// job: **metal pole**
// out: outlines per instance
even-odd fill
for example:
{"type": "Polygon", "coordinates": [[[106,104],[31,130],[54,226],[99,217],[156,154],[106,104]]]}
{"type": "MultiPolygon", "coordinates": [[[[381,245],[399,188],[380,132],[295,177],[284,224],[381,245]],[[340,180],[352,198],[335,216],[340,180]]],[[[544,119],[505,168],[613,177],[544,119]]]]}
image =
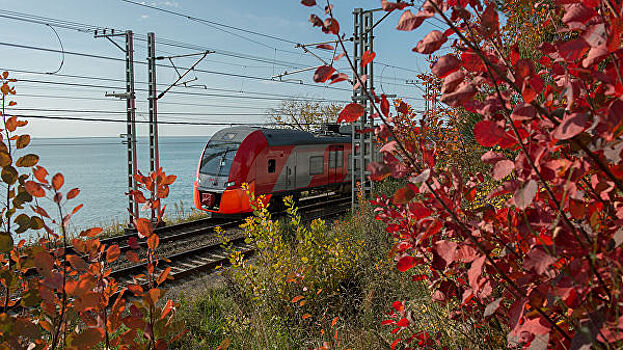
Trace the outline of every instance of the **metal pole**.
{"type": "MultiPolygon", "coordinates": [[[[149,114],[149,137],[150,171],[153,172],[158,171],[159,167],[158,129],[157,120],[157,107],[156,66],[155,43],[155,34],[151,32],[147,34],[148,56],[148,82],[149,86],[148,90],[149,114]]],[[[157,213],[152,207],[151,212],[151,221],[155,222],[160,213],[160,208],[157,209],[157,213]]],[[[154,197],[157,190],[155,186],[152,192],[152,197],[154,197]]]]}
{"type": "Polygon", "coordinates": [[[374,24],[372,11],[364,11],[360,8],[356,8],[353,12],[354,18],[353,49],[353,61],[359,76],[367,75],[367,80],[357,89],[353,91],[352,100],[364,106],[364,114],[359,120],[353,123],[352,134],[352,158],[351,165],[352,173],[351,177],[352,181],[352,206],[354,210],[357,206],[358,202],[356,200],[358,194],[357,181],[360,182],[361,190],[365,196],[369,195],[372,189],[372,182],[368,179],[369,173],[366,168],[370,163],[374,161],[374,153],[373,139],[370,133],[362,133],[357,131],[372,127],[372,123],[369,119],[372,107],[366,96],[366,90],[370,91],[373,87],[373,63],[371,62],[364,67],[360,65],[361,59],[365,51],[373,51],[372,43],[373,39],[372,29],[374,24]]]}
{"type": "MultiPolygon", "coordinates": [[[[126,55],[126,83],[127,105],[127,109],[128,165],[128,185],[130,192],[137,189],[134,175],[137,174],[136,149],[136,135],[135,112],[135,103],[133,51],[133,35],[132,31],[126,31],[125,35],[126,43],[125,51],[126,55]]],[[[130,226],[134,218],[138,216],[138,203],[134,200],[133,196],[129,196],[130,226]]]]}

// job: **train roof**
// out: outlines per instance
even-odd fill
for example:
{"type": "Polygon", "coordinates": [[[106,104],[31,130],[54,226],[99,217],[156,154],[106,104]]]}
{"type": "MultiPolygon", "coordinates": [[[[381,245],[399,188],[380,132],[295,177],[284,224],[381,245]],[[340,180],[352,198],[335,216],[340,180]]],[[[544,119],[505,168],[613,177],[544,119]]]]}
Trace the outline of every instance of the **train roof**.
{"type": "Polygon", "coordinates": [[[352,139],[348,136],[334,135],[319,135],[305,131],[290,129],[273,129],[254,127],[239,126],[223,129],[214,134],[212,139],[221,140],[225,140],[235,142],[241,142],[250,134],[255,131],[261,131],[264,135],[269,146],[301,145],[316,144],[350,143],[352,139]]]}

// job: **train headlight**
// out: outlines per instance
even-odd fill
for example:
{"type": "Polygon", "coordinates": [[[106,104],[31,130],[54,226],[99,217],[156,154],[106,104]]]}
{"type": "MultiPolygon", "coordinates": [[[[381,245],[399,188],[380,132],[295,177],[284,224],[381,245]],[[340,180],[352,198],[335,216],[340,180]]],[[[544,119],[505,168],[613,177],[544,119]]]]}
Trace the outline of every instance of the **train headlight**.
{"type": "Polygon", "coordinates": [[[232,181],[227,183],[226,182],[225,187],[235,186],[236,182],[235,184],[235,181],[232,181]]]}

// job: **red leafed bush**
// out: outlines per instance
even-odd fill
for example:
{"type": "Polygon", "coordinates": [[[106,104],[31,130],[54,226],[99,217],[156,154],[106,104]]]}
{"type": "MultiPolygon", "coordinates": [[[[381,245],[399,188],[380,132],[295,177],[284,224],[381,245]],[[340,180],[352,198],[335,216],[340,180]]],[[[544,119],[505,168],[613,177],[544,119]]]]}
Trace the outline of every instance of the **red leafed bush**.
{"type": "MultiPolygon", "coordinates": [[[[621,45],[623,6],[618,0],[586,1],[573,0],[533,3],[537,11],[548,14],[548,22],[557,29],[552,35],[541,37],[536,58],[522,57],[516,36],[510,43],[500,41],[500,22],[495,2],[426,0],[415,17],[407,8],[398,22],[398,30],[413,30],[434,14],[448,29],[444,32],[435,30],[421,38],[414,51],[426,54],[434,53],[446,42],[454,41],[455,56],[440,59],[433,69],[443,80],[441,101],[454,108],[478,115],[483,119],[472,130],[476,142],[490,151],[483,155],[483,161],[492,164],[491,173],[473,173],[465,177],[456,169],[437,162],[437,154],[444,152],[443,145],[428,138],[404,138],[410,132],[396,126],[394,115],[388,115],[371,90],[366,94],[383,124],[375,132],[392,140],[383,148],[384,164],[370,165],[376,180],[390,175],[390,169],[404,168],[391,176],[405,178],[408,190],[398,190],[392,201],[378,197],[378,219],[384,221],[398,242],[395,248],[398,269],[407,272],[416,265],[425,265],[430,271],[428,282],[435,299],[451,306],[453,317],[461,316],[506,332],[509,345],[542,349],[619,348],[623,345],[623,303],[621,291],[623,260],[623,107],[623,51],[621,45]],[[486,178],[500,179],[500,187],[491,196],[507,195],[501,206],[473,207],[474,190],[486,178]]],[[[402,342],[409,347],[430,347],[432,337],[410,329],[408,319],[403,320],[403,305],[395,306],[396,318],[387,322],[399,336],[392,348],[402,342]]],[[[384,1],[386,11],[402,9],[384,1]]]]}
{"type": "MultiPolygon", "coordinates": [[[[78,237],[72,239],[68,236],[71,219],[83,206],[70,203],[80,194],[80,189],[67,187],[63,176],[60,172],[50,177],[48,171],[38,164],[39,158],[36,154],[26,154],[13,161],[16,149],[26,149],[31,137],[17,132],[28,122],[7,115],[5,107],[17,104],[8,98],[16,92],[11,85],[15,82],[5,71],[1,77],[3,127],[0,131],[0,154],[1,178],[6,190],[6,201],[3,201],[0,240],[0,348],[7,349],[165,349],[183,334],[174,319],[177,306],[169,299],[162,307],[156,305],[165,292],[159,287],[169,275],[170,268],[157,273],[158,262],[155,253],[159,241],[149,220],[137,217],[134,222],[140,238],[146,240],[147,248],[140,258],[135,250],[138,246],[136,239],[131,240],[129,249],[122,258],[119,245],[106,246],[97,238],[103,229],[97,227],[82,231],[78,237]],[[111,277],[112,264],[123,258],[132,263],[146,263],[146,273],[123,285],[111,277]],[[36,242],[28,243],[19,236],[28,231],[41,237],[36,242]],[[137,300],[131,302],[125,296],[132,293],[137,300]]],[[[169,185],[175,180],[175,176],[166,176],[160,168],[156,173],[136,177],[141,189],[156,189],[154,196],[146,199],[141,191],[130,194],[150,208],[160,208],[160,200],[167,197],[169,185]]]]}

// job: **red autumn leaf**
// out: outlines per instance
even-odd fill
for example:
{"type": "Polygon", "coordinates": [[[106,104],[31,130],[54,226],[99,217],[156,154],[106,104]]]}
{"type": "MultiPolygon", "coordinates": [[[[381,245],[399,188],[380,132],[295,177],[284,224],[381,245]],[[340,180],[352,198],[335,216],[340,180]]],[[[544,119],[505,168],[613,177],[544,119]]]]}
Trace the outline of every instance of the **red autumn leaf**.
{"type": "Polygon", "coordinates": [[[481,16],[481,23],[480,30],[485,38],[489,38],[496,34],[499,28],[499,21],[498,14],[496,8],[496,3],[489,3],[481,16]]]}
{"type": "Polygon", "coordinates": [[[80,236],[92,238],[100,234],[103,230],[102,228],[98,227],[94,227],[81,232],[80,235],[80,236]]]}
{"type": "Polygon", "coordinates": [[[536,116],[536,108],[529,104],[525,103],[521,103],[516,106],[511,115],[512,121],[528,121],[533,120],[536,116]]]}
{"type": "Polygon", "coordinates": [[[145,237],[150,236],[153,232],[153,225],[151,221],[145,218],[134,219],[134,224],[139,234],[139,237],[145,237]]]}
{"type": "Polygon", "coordinates": [[[143,289],[140,285],[134,284],[132,284],[127,286],[127,289],[131,291],[134,295],[139,295],[143,294],[144,290],[143,289]]]}
{"type": "Polygon", "coordinates": [[[607,48],[608,35],[606,31],[606,27],[604,23],[600,23],[589,26],[585,32],[581,35],[584,40],[593,48],[606,44],[607,48]]]}
{"type": "MultiPolygon", "coordinates": [[[[356,80],[354,86],[353,85],[353,90],[356,90],[362,86],[367,80],[368,76],[366,75],[362,75],[358,77],[360,78],[356,80]]],[[[376,97],[375,95],[375,99],[376,101],[376,97]]]]}
{"type": "Polygon", "coordinates": [[[475,138],[478,143],[482,146],[487,147],[491,147],[495,145],[503,139],[506,135],[503,129],[496,124],[495,122],[487,120],[483,120],[475,124],[473,132],[475,138]]]}
{"type": "Polygon", "coordinates": [[[452,73],[451,73],[444,78],[443,84],[441,88],[441,93],[444,94],[452,93],[460,84],[464,81],[465,75],[462,71],[456,71],[452,73]]]}
{"type": "Polygon", "coordinates": [[[532,86],[528,83],[528,80],[524,80],[522,87],[522,96],[523,100],[527,103],[531,103],[536,97],[538,92],[534,90],[532,86]]]}
{"type": "Polygon", "coordinates": [[[337,121],[338,123],[343,122],[353,122],[359,119],[364,113],[364,107],[357,103],[350,103],[344,107],[344,108],[340,113],[337,121]]]}
{"type": "Polygon", "coordinates": [[[380,108],[383,115],[388,116],[389,114],[389,103],[385,94],[382,94],[381,99],[380,108]]]}
{"type": "Polygon", "coordinates": [[[314,81],[318,83],[322,82],[326,82],[332,75],[335,71],[335,69],[331,66],[324,65],[317,68],[313,77],[314,81]]]}
{"type": "Polygon", "coordinates": [[[516,191],[513,198],[516,206],[519,210],[524,210],[530,206],[534,199],[538,188],[538,183],[534,180],[529,180],[524,186],[516,191]]]}
{"type": "Polygon", "coordinates": [[[137,263],[139,262],[139,258],[136,252],[132,251],[133,250],[128,250],[127,252],[126,250],[125,256],[128,261],[133,263],[137,263]]]}
{"type": "Polygon", "coordinates": [[[76,255],[71,254],[67,254],[67,259],[73,268],[77,270],[83,271],[87,269],[88,268],[88,264],[81,258],[76,255]]]}
{"type": "Polygon", "coordinates": [[[467,273],[469,285],[475,291],[479,290],[479,285],[478,281],[482,273],[482,268],[485,262],[486,257],[483,255],[472,262],[470,267],[467,273]]]}
{"type": "Polygon", "coordinates": [[[397,268],[400,272],[404,272],[412,268],[416,265],[417,261],[414,257],[409,256],[405,256],[400,259],[397,264],[397,268]]]}
{"type": "Polygon", "coordinates": [[[499,307],[500,303],[504,299],[500,297],[495,300],[487,305],[484,312],[483,316],[486,317],[493,315],[499,307]]]}
{"type": "Polygon", "coordinates": [[[501,180],[510,174],[514,169],[514,162],[510,160],[506,159],[505,159],[496,163],[493,168],[492,171],[493,178],[496,180],[501,180]]]}
{"type": "Polygon", "coordinates": [[[534,247],[527,253],[523,263],[524,268],[534,271],[538,274],[542,274],[546,272],[549,266],[553,264],[557,259],[549,254],[544,247],[540,246],[534,247]]]}
{"type": "Polygon", "coordinates": [[[406,31],[411,31],[419,27],[424,21],[424,20],[433,16],[433,14],[431,13],[420,11],[415,15],[409,10],[404,11],[400,18],[396,27],[397,30],[406,31]]]}
{"type": "Polygon", "coordinates": [[[483,73],[487,72],[486,67],[480,56],[476,53],[470,50],[461,53],[461,64],[467,71],[477,73],[483,73]]]}
{"type": "Polygon", "coordinates": [[[88,349],[95,348],[97,344],[103,340],[105,334],[103,328],[86,328],[74,337],[72,339],[72,345],[78,349],[88,349]]]}
{"type": "Polygon", "coordinates": [[[459,107],[470,101],[475,96],[478,91],[472,84],[468,83],[461,83],[454,92],[443,94],[440,101],[447,104],[452,107],[459,107]]]}
{"type": "Polygon", "coordinates": [[[460,68],[460,62],[458,58],[454,55],[447,54],[441,57],[435,63],[431,68],[431,72],[439,78],[444,78],[450,74],[456,71],[460,68]]]}
{"type": "Polygon", "coordinates": [[[370,162],[366,168],[370,173],[370,179],[374,181],[381,181],[389,176],[391,173],[390,169],[384,164],[379,162],[370,162]]]}
{"type": "Polygon", "coordinates": [[[571,215],[574,219],[581,219],[585,217],[586,213],[586,207],[584,203],[580,201],[574,199],[570,199],[569,204],[569,211],[571,215]]]}
{"type": "Polygon", "coordinates": [[[174,183],[176,181],[177,177],[176,175],[167,175],[163,180],[162,186],[163,185],[170,185],[174,183]]]}
{"type": "Polygon", "coordinates": [[[409,326],[410,323],[408,319],[404,318],[401,318],[396,324],[397,327],[405,327],[409,326]]]}
{"type": "Polygon", "coordinates": [[[417,45],[412,51],[414,51],[423,54],[431,54],[438,50],[447,40],[447,36],[446,38],[441,31],[435,30],[427,34],[417,45]]]}
{"type": "Polygon", "coordinates": [[[72,215],[79,211],[84,205],[85,204],[80,204],[73,208],[73,209],[70,215],[72,215]]]}
{"type": "Polygon", "coordinates": [[[80,192],[81,191],[77,188],[72,188],[67,194],[67,199],[69,200],[75,198],[80,192]]]}
{"type": "Polygon", "coordinates": [[[327,33],[331,33],[336,35],[339,34],[339,28],[340,30],[339,23],[333,18],[328,18],[324,21],[323,32],[327,33]]]}
{"type": "Polygon", "coordinates": [[[154,250],[158,247],[159,243],[159,238],[157,234],[153,234],[147,238],[147,245],[149,249],[154,250]]]}
{"type": "Polygon", "coordinates": [[[297,295],[299,296],[295,296],[291,301],[292,303],[296,303],[304,298],[302,295],[297,295]]]}
{"type": "Polygon", "coordinates": [[[457,243],[451,241],[443,240],[435,243],[435,248],[436,252],[445,262],[447,266],[454,262],[458,245],[457,243]]]}
{"type": "Polygon", "coordinates": [[[392,304],[392,307],[398,312],[400,312],[404,310],[404,306],[403,302],[398,301],[394,301],[392,304]]]}
{"type": "Polygon", "coordinates": [[[138,241],[136,237],[130,237],[128,240],[128,245],[130,248],[135,250],[139,248],[139,246],[138,241]]]}
{"type": "Polygon", "coordinates": [[[120,248],[118,245],[113,245],[109,247],[106,252],[106,258],[107,262],[114,262],[119,257],[121,253],[120,248]]]}
{"type": "Polygon", "coordinates": [[[598,13],[594,10],[585,6],[585,5],[580,2],[576,3],[565,5],[565,14],[562,18],[562,22],[568,25],[569,24],[574,22],[585,23],[598,13]]]}
{"type": "Polygon", "coordinates": [[[569,62],[576,61],[586,53],[590,47],[583,38],[580,37],[563,43],[558,46],[559,54],[569,62]]]}
{"type": "Polygon", "coordinates": [[[413,197],[414,199],[415,194],[411,188],[407,187],[402,187],[395,192],[392,198],[395,204],[401,205],[405,204],[411,200],[413,197]]]}
{"type": "Polygon", "coordinates": [[[582,62],[583,67],[589,67],[595,64],[599,63],[607,57],[608,57],[610,53],[605,43],[601,45],[590,49],[587,56],[582,62]]]}
{"type": "Polygon", "coordinates": [[[40,198],[45,196],[45,192],[41,185],[33,181],[27,181],[25,184],[25,188],[27,192],[31,195],[35,197],[39,197],[40,198]]]}
{"type": "Polygon", "coordinates": [[[554,130],[552,134],[554,137],[560,140],[566,140],[578,135],[583,132],[586,128],[586,124],[588,120],[587,114],[583,113],[573,113],[565,116],[560,124],[554,130]]]}
{"type": "Polygon", "coordinates": [[[301,0],[301,4],[305,5],[303,6],[307,6],[309,7],[314,6],[316,5],[316,1],[314,0],[301,0]]]}
{"type": "Polygon", "coordinates": [[[323,26],[323,23],[321,19],[317,15],[313,14],[311,14],[309,20],[315,28],[316,26],[321,27],[323,26]]]}
{"type": "Polygon", "coordinates": [[[406,2],[391,2],[386,0],[382,0],[382,9],[385,11],[390,12],[396,10],[396,9],[401,10],[410,5],[406,2]]]}
{"type": "Polygon", "coordinates": [[[344,73],[336,73],[338,74],[333,74],[330,79],[331,79],[330,85],[331,84],[332,84],[342,81],[348,80],[348,75],[347,75],[344,73]]]}
{"type": "Polygon", "coordinates": [[[334,50],[334,46],[326,44],[320,44],[315,47],[319,49],[330,50],[334,50]]]}
{"type": "Polygon", "coordinates": [[[365,67],[366,65],[372,61],[373,61],[376,56],[376,53],[373,51],[371,52],[368,50],[364,52],[361,58],[361,63],[360,61],[361,67],[365,67]]]}
{"type": "Polygon", "coordinates": [[[50,218],[49,214],[42,208],[39,206],[34,206],[30,208],[32,208],[34,212],[46,218],[50,218]]]}
{"type": "Polygon", "coordinates": [[[40,166],[36,166],[33,172],[35,177],[39,182],[48,184],[48,182],[46,178],[48,174],[47,170],[44,167],[40,166]]]}
{"type": "Polygon", "coordinates": [[[162,284],[167,278],[169,275],[171,271],[171,267],[167,267],[161,272],[156,281],[158,285],[162,284]]]}
{"type": "Polygon", "coordinates": [[[54,175],[52,179],[52,185],[55,190],[60,190],[64,183],[64,176],[60,173],[58,173],[54,175]]]}
{"type": "Polygon", "coordinates": [[[399,105],[396,109],[399,113],[405,114],[409,113],[409,108],[407,104],[401,101],[399,105]]]}
{"type": "Polygon", "coordinates": [[[173,300],[169,299],[166,304],[161,314],[160,319],[164,319],[169,313],[173,308],[174,306],[173,300]]]}
{"type": "Polygon", "coordinates": [[[334,61],[338,61],[340,59],[345,56],[345,53],[343,52],[339,54],[334,56],[333,59],[334,61]]]}

